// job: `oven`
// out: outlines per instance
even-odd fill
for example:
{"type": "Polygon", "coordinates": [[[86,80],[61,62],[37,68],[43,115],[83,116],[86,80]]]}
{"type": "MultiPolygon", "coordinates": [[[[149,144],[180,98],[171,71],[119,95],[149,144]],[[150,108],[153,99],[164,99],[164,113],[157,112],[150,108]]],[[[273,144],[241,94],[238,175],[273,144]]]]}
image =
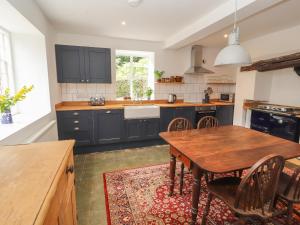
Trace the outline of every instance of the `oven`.
{"type": "Polygon", "coordinates": [[[251,129],[252,129],[285,139],[295,142],[299,143],[299,119],[296,117],[289,115],[284,115],[281,113],[266,112],[262,111],[252,110],[251,121],[251,129]]]}
{"type": "Polygon", "coordinates": [[[196,113],[195,120],[195,125],[197,125],[200,119],[206,116],[211,116],[216,117],[216,106],[198,106],[196,107],[195,108],[196,113]]]}

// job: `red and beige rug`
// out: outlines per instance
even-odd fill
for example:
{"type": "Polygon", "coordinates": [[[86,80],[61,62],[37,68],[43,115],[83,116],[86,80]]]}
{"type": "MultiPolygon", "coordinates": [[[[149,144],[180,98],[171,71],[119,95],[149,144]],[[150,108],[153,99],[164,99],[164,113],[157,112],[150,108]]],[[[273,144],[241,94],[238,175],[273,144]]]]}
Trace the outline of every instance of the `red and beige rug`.
{"type": "MultiPolygon", "coordinates": [[[[190,224],[191,194],[192,177],[190,173],[186,175],[184,181],[184,193],[181,197],[178,190],[179,185],[177,177],[175,188],[175,194],[171,197],[168,196],[169,172],[169,164],[141,168],[103,173],[107,213],[107,217],[108,225],[186,225],[190,224]]],[[[207,224],[210,225],[228,225],[233,223],[236,219],[227,206],[220,199],[214,199],[212,202],[207,224]]],[[[205,182],[202,182],[202,190],[199,205],[198,224],[200,224],[203,211],[206,203],[207,193],[205,182]]],[[[296,220],[294,224],[300,224],[296,220]]]]}

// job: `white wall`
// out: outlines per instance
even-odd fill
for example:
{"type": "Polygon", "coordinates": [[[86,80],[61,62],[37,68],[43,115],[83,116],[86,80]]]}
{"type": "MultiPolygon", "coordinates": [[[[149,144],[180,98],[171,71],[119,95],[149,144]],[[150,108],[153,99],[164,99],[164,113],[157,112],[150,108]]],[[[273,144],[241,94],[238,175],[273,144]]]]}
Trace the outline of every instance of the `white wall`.
{"type": "MultiPolygon", "coordinates": [[[[256,83],[244,87],[244,89],[239,87],[246,85],[249,74],[246,72],[238,73],[236,95],[236,106],[234,118],[235,125],[245,125],[242,120],[244,112],[242,108],[242,103],[245,99],[256,100],[266,100],[273,104],[278,104],[296,106],[300,106],[300,77],[293,71],[292,67],[287,69],[277,70],[266,72],[257,72],[255,71],[251,72],[252,79],[254,79],[256,83]],[[251,95],[246,94],[248,91],[254,93],[251,95]]],[[[293,53],[300,51],[300,44],[299,40],[300,32],[300,26],[296,26],[288,29],[283,30],[256,38],[243,43],[241,44],[248,50],[254,61],[262,59],[267,59],[293,53]]]]}
{"type": "MultiPolygon", "coordinates": [[[[38,120],[29,126],[22,129],[18,132],[11,136],[1,141],[0,144],[15,144],[26,143],[28,139],[36,135],[42,129],[54,120],[55,118],[54,104],[61,101],[60,92],[60,88],[57,82],[55,65],[54,50],[54,32],[51,26],[39,8],[33,0],[7,0],[13,6],[29,21],[45,36],[46,45],[48,78],[50,92],[51,106],[51,113],[38,120]]],[[[35,141],[44,140],[57,140],[57,134],[55,124],[49,128],[47,136],[42,136],[35,141]]]]}
{"type": "MultiPolygon", "coordinates": [[[[166,71],[166,77],[174,75],[181,75],[190,67],[191,55],[191,47],[188,47],[177,50],[164,50],[162,43],[156,42],[142,41],[114,38],[66,34],[56,34],[56,43],[60,44],[97,47],[104,47],[112,49],[112,84],[62,84],[62,101],[86,101],[92,96],[103,96],[108,100],[112,100],[116,99],[115,92],[115,50],[128,50],[154,52],[155,54],[155,69],[166,71]]],[[[198,102],[203,100],[203,93],[207,86],[205,82],[205,76],[193,75],[184,75],[184,85],[176,84],[155,84],[155,88],[154,95],[155,99],[167,99],[168,93],[173,93],[177,94],[178,98],[187,101],[198,102]]],[[[204,66],[216,71],[219,74],[226,74],[233,75],[232,69],[217,69],[213,67],[213,63],[216,56],[220,49],[208,48],[203,48],[203,56],[207,62],[204,66]]],[[[219,96],[220,92],[235,92],[230,86],[219,85],[214,87],[213,88],[217,91],[215,97],[219,96]]]]}

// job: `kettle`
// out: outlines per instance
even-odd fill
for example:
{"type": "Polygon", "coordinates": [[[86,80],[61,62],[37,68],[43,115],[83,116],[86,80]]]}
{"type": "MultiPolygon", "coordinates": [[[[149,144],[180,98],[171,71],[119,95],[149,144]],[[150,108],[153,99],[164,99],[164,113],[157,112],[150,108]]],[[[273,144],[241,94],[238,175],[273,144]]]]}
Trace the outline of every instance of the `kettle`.
{"type": "Polygon", "coordinates": [[[177,99],[177,96],[174,94],[169,94],[168,99],[168,103],[175,103],[177,99]]]}

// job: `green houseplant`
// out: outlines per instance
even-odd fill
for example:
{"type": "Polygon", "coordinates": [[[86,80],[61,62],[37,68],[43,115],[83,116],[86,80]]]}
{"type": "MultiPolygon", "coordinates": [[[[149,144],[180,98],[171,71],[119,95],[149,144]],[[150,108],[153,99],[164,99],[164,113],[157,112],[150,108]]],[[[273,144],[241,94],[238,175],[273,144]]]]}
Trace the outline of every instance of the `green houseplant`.
{"type": "Polygon", "coordinates": [[[155,70],[154,72],[156,80],[157,80],[158,83],[159,81],[160,83],[161,79],[165,73],[165,71],[163,71],[155,70]]]}
{"type": "Polygon", "coordinates": [[[147,96],[147,100],[151,100],[151,96],[153,92],[153,91],[149,86],[146,90],[145,95],[147,96]]]}
{"type": "Polygon", "coordinates": [[[19,102],[25,99],[26,98],[26,94],[30,92],[33,88],[33,85],[32,85],[28,87],[27,86],[23,86],[15,95],[11,96],[10,93],[10,89],[8,88],[7,87],[4,91],[4,93],[0,94],[0,111],[2,116],[1,119],[1,123],[4,124],[8,124],[12,123],[11,107],[15,105],[19,102]]]}

